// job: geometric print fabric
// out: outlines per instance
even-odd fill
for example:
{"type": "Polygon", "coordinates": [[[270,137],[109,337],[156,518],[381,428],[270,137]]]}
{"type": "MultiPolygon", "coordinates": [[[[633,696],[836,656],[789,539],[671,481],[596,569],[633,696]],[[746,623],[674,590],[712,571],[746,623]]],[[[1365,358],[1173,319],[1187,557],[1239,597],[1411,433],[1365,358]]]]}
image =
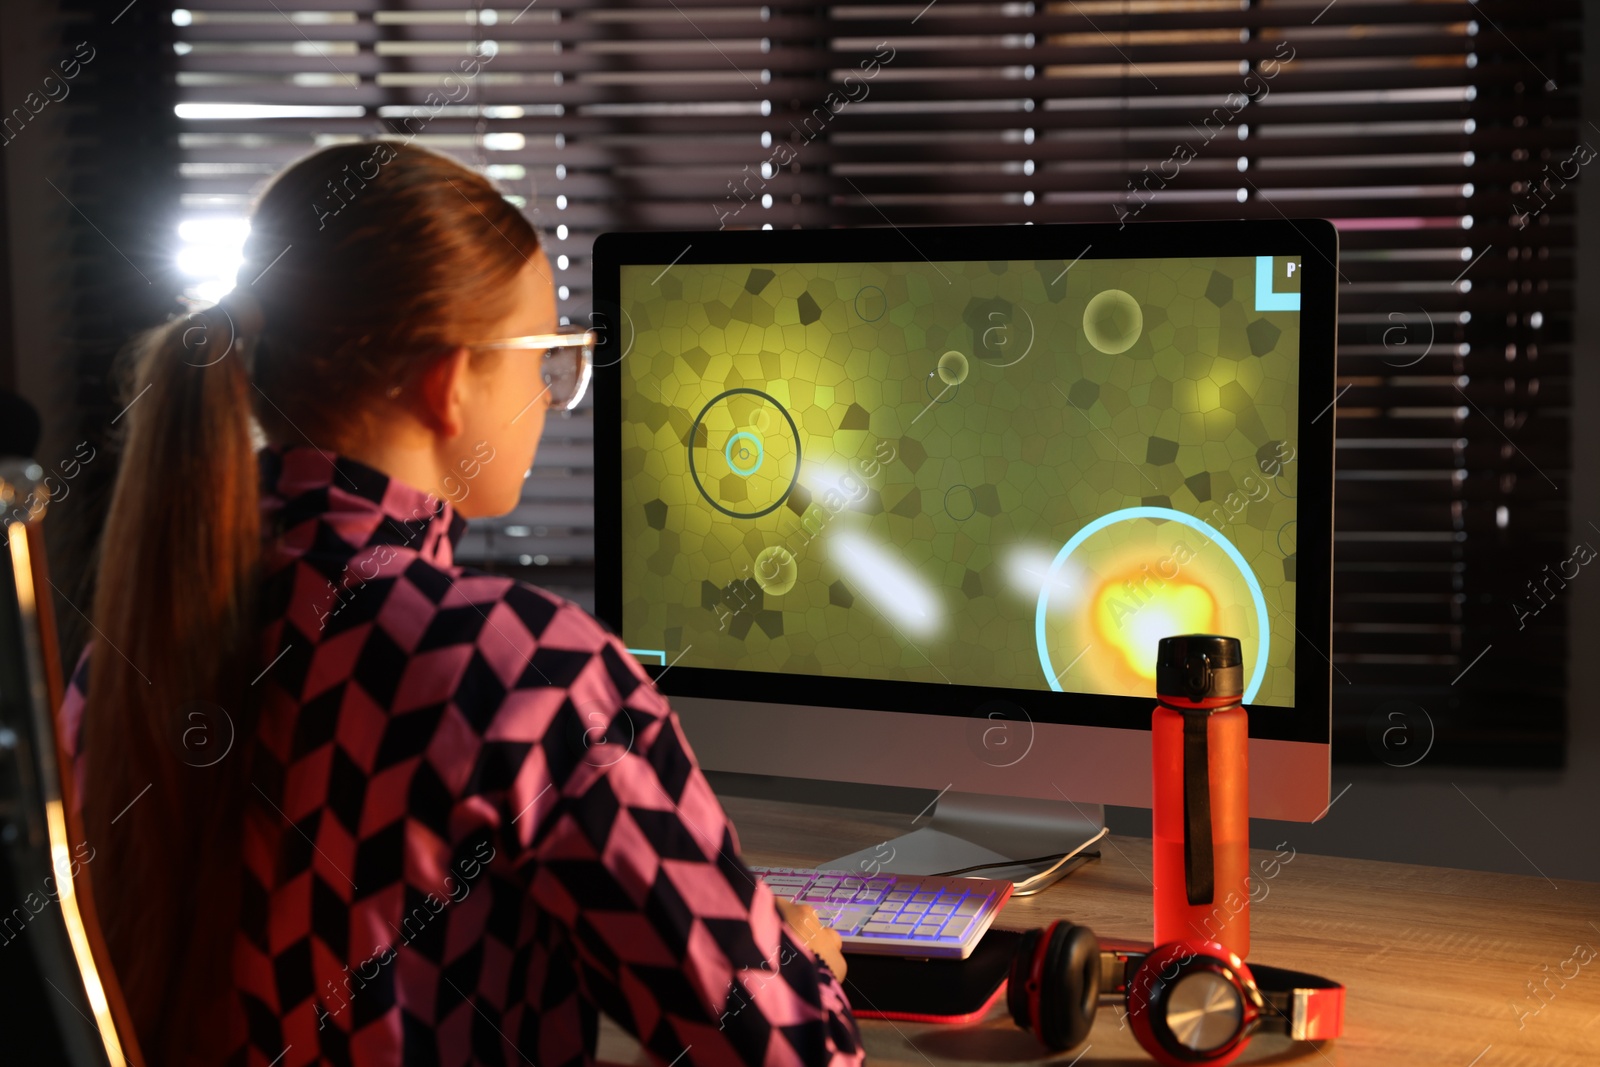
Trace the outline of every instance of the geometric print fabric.
{"type": "MultiPolygon", "coordinates": [[[[663,1064],[859,1064],[860,1037],[839,982],[782,922],[770,891],[741,862],[737,836],[695,761],[673,711],[615,636],[575,605],[527,584],[454,565],[453,552],[467,525],[450,505],[345,456],[301,446],[261,450],[265,546],[259,731],[236,755],[252,786],[243,833],[242,918],[233,946],[232,1064],[251,1067],[534,1064],[547,1067],[593,1064],[599,1012],[621,1023],[663,1064]]],[[[65,737],[77,747],[87,675],[87,648],[62,706],[65,737]]]]}

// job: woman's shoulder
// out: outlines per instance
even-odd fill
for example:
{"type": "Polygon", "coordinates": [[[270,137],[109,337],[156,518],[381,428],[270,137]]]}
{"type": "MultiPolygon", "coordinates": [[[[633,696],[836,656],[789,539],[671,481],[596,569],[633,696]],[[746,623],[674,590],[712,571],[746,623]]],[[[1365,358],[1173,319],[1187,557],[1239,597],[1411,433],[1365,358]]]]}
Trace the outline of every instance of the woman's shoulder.
{"type": "MultiPolygon", "coordinates": [[[[438,661],[448,692],[441,692],[483,735],[501,741],[538,742],[548,767],[571,769],[581,764],[606,769],[627,754],[653,752],[660,725],[673,719],[671,707],[617,635],[579,605],[549,590],[503,575],[459,567],[452,570],[452,588],[440,599],[439,608],[414,654],[424,656],[442,644],[471,645],[438,661]]],[[[428,688],[422,678],[409,672],[418,691],[428,688]]]]}
{"type": "Polygon", "coordinates": [[[573,601],[549,590],[513,577],[468,566],[457,566],[452,573],[450,584],[438,601],[440,609],[467,623],[469,629],[477,631],[494,628],[512,620],[535,642],[557,644],[563,647],[597,652],[615,640],[612,630],[573,601]],[[475,626],[461,612],[479,612],[475,626]]]}
{"type": "Polygon", "coordinates": [[[615,688],[624,696],[650,680],[615,633],[605,624],[572,600],[530,583],[470,567],[457,567],[418,648],[452,640],[471,641],[480,655],[488,660],[502,680],[516,687],[572,687],[592,662],[599,660],[615,688]]]}
{"type": "Polygon", "coordinates": [[[81,750],[82,721],[89,681],[89,661],[93,640],[81,650],[76,664],[69,677],[63,696],[62,705],[58,711],[57,726],[61,733],[61,741],[69,757],[75,758],[81,750]]]}

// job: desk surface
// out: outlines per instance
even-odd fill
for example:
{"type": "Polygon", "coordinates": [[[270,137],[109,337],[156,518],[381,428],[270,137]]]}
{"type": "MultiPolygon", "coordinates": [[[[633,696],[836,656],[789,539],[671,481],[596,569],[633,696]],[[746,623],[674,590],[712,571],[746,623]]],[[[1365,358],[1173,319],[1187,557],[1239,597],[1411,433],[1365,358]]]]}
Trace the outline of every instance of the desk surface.
{"type": "MultiPolygon", "coordinates": [[[[1314,1047],[1271,1035],[1257,1038],[1238,1063],[1298,1063],[1358,1067],[1564,1067],[1600,1062],[1600,885],[1295,853],[1252,907],[1252,960],[1321,974],[1347,984],[1344,1037],[1314,1047]]],[[[1041,894],[1009,902],[995,925],[1023,929],[1064,917],[1085,923],[1107,938],[1149,939],[1151,926],[1150,841],[1112,836],[1101,842],[1102,855],[1041,894]]],[[[724,799],[749,863],[810,867],[911,830],[909,817],[728,796],[724,799]]],[[[913,1065],[1039,1062],[1051,1057],[1011,1023],[1001,1003],[978,1025],[957,1027],[861,1020],[869,1062],[913,1065]]],[[[1058,1057],[1056,1063],[1112,1063],[1145,1066],[1152,1064],[1110,1008],[1102,1008],[1086,1047],[1058,1057]]],[[[612,1062],[647,1063],[632,1040],[608,1022],[602,1029],[600,1058],[612,1062]]],[[[1251,859],[1272,860],[1276,854],[1265,850],[1251,859]]]]}

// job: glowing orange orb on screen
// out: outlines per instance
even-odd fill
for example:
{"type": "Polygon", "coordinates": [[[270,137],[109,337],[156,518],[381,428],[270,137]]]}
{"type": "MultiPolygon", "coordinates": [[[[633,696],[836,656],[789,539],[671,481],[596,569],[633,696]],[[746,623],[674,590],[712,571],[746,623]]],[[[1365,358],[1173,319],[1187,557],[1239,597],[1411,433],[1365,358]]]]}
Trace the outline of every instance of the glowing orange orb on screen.
{"type": "Polygon", "coordinates": [[[1179,576],[1165,580],[1147,567],[1124,572],[1103,582],[1094,595],[1091,610],[1093,629],[1097,637],[1119,652],[1129,670],[1140,679],[1154,681],[1160,639],[1177,634],[1215,632],[1217,625],[1217,602],[1208,588],[1179,576]]]}

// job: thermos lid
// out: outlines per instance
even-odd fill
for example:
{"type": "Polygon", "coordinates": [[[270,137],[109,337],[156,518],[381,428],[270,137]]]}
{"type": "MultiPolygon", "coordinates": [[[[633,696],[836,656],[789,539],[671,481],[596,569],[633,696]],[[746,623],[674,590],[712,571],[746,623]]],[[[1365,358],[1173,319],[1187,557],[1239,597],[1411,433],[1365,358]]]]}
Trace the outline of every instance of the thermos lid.
{"type": "Polygon", "coordinates": [[[1243,668],[1241,645],[1237,638],[1210,634],[1190,634],[1164,638],[1159,641],[1156,673],[1157,693],[1161,696],[1182,697],[1192,701],[1221,697],[1238,697],[1242,694],[1243,668]]]}

